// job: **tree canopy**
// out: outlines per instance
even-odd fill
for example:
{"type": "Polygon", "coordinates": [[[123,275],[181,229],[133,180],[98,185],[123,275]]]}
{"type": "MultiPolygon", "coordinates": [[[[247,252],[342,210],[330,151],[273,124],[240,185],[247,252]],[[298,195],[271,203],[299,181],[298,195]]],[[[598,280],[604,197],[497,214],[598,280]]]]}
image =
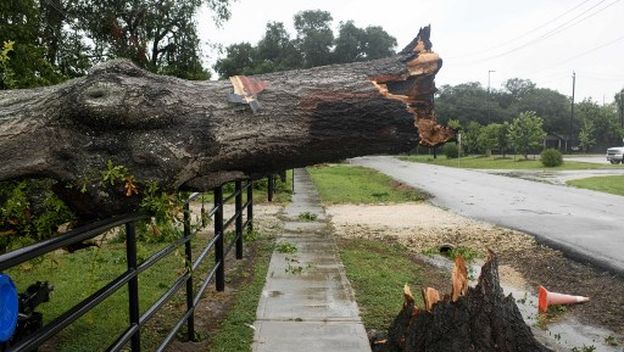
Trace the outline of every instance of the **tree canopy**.
{"type": "Polygon", "coordinates": [[[584,141],[595,140],[592,144],[601,148],[618,142],[624,134],[618,113],[620,105],[624,114],[624,95],[616,95],[615,103],[601,106],[590,100],[584,100],[575,104],[576,109],[574,118],[571,122],[571,102],[570,98],[552,89],[538,87],[532,81],[518,78],[513,78],[504,82],[501,90],[493,89],[489,92],[477,82],[462,83],[454,86],[446,85],[442,86],[436,96],[436,109],[440,122],[456,121],[469,130],[469,122],[477,122],[482,125],[488,125],[494,123],[511,122],[515,117],[524,112],[533,111],[543,119],[543,128],[547,133],[573,139],[577,138],[582,129],[584,141]]]}
{"type": "Polygon", "coordinates": [[[392,55],[397,44],[396,39],[388,34],[383,28],[376,26],[369,26],[365,28],[359,28],[351,21],[341,22],[336,36],[333,32],[331,26],[333,18],[329,12],[318,10],[308,10],[297,13],[293,18],[296,36],[292,39],[282,22],[269,22],[266,27],[264,35],[256,46],[246,43],[237,43],[226,47],[226,56],[218,60],[214,67],[222,79],[232,75],[241,74],[245,75],[312,67],[329,64],[344,63],[358,61],[365,61],[385,57],[392,55]]]}
{"type": "Polygon", "coordinates": [[[213,10],[215,22],[220,23],[230,17],[229,0],[134,0],[130,2],[111,0],[96,1],[92,0],[13,0],[0,3],[0,44],[13,43],[6,62],[2,68],[3,79],[0,83],[0,89],[33,87],[57,83],[65,79],[84,75],[91,66],[113,58],[129,58],[140,66],[153,72],[190,79],[208,79],[211,73],[202,64],[202,55],[194,16],[202,3],[213,10]]]}

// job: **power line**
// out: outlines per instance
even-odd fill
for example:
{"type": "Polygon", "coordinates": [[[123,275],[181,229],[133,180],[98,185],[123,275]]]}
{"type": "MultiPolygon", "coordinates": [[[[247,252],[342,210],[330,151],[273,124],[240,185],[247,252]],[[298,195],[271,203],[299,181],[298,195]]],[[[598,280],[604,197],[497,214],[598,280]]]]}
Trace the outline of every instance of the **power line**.
{"type": "MultiPolygon", "coordinates": [[[[566,15],[580,7],[591,0],[584,0],[570,9],[545,22],[538,26],[517,36],[505,41],[476,52],[465,54],[460,57],[469,56],[473,56],[477,54],[481,54],[487,52],[489,52],[500,47],[506,46],[518,40],[523,38],[527,35],[537,31],[555,22],[566,15]]],[[[457,58],[461,56],[457,56],[455,57],[450,57],[449,59],[457,58]]]]}
{"type": "MultiPolygon", "coordinates": [[[[543,38],[545,39],[550,37],[564,30],[584,21],[605,10],[621,0],[615,0],[604,7],[582,18],[566,27],[565,26],[574,20],[580,17],[580,15],[573,18],[567,22],[557,27],[550,32],[544,34],[543,38]]],[[[602,0],[594,6],[587,10],[587,11],[591,10],[606,0],[602,0]]]]}
{"type": "Polygon", "coordinates": [[[574,60],[591,53],[594,51],[598,50],[603,48],[614,44],[620,41],[624,40],[624,35],[613,40],[595,47],[589,50],[583,52],[570,58],[560,62],[556,64],[557,66],[574,60]]]}
{"type": "Polygon", "coordinates": [[[615,4],[622,0],[616,0],[610,3],[606,6],[588,15],[573,23],[570,23],[573,21],[584,15],[589,11],[595,8],[607,0],[602,0],[592,6],[583,13],[580,14],[567,21],[548,32],[533,40],[531,40],[524,44],[520,46],[515,47],[499,54],[484,58],[476,60],[472,60],[464,63],[468,63],[483,62],[502,57],[540,42],[561,32],[596,15],[601,12],[605,10],[615,4]]]}

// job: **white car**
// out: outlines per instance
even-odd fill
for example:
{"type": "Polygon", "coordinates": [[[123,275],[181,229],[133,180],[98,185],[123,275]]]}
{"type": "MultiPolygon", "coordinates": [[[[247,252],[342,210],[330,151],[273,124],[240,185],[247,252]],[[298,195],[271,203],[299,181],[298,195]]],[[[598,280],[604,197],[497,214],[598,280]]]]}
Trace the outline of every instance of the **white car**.
{"type": "Polygon", "coordinates": [[[606,157],[607,161],[611,162],[611,164],[616,164],[622,162],[624,163],[624,147],[614,147],[612,148],[608,148],[607,150],[606,157]]]}

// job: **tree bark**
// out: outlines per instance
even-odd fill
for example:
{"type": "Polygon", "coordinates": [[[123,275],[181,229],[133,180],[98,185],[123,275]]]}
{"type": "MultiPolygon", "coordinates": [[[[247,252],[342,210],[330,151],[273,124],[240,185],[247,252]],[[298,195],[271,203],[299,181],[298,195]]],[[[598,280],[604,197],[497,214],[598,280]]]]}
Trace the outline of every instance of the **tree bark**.
{"type": "Polygon", "coordinates": [[[498,265],[495,254],[490,251],[490,256],[482,268],[477,286],[468,288],[464,286],[465,269],[453,272],[453,292],[441,300],[436,300],[430,288],[423,290],[425,304],[432,307],[423,310],[416,307],[410,291],[406,288],[404,306],[390,327],[387,337],[375,335],[371,343],[374,352],[456,352],[463,351],[486,352],[492,351],[507,352],[543,352],[551,350],[536,341],[530,329],[525,323],[511,295],[505,297],[499,282],[498,265]],[[432,296],[434,301],[430,302],[432,296]]]}
{"type": "Polygon", "coordinates": [[[109,191],[103,192],[95,181],[110,159],[114,165],[124,165],[139,183],[154,180],[167,190],[206,190],[230,180],[259,176],[285,169],[369,154],[408,151],[418,143],[429,146],[442,144],[454,136],[454,131],[436,123],[433,109],[434,79],[443,62],[431,49],[428,27],[424,27],[409,46],[395,56],[378,60],[251,76],[252,81],[266,83],[266,88],[253,97],[261,106],[255,114],[248,104],[230,102],[227,96],[234,91],[231,81],[189,81],[148,73],[127,61],[115,60],[97,67],[88,75],[59,85],[37,89],[0,91],[0,180],[31,177],[47,177],[59,181],[58,190],[73,206],[86,214],[111,214],[125,211],[135,206],[128,198],[140,199],[140,195],[129,197],[109,191]],[[76,191],[80,183],[87,183],[82,192],[76,191]]]}

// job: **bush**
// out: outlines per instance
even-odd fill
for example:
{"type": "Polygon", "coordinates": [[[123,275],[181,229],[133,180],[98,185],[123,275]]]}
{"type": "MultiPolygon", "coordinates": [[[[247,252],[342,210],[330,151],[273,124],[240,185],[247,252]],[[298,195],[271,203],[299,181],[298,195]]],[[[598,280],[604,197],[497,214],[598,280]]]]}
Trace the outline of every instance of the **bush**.
{"type": "Polygon", "coordinates": [[[459,155],[459,151],[458,147],[456,143],[452,142],[453,143],[446,143],[443,147],[442,151],[445,156],[450,159],[457,158],[459,155]]]}
{"type": "Polygon", "coordinates": [[[554,167],[559,166],[563,164],[562,154],[558,150],[550,148],[551,149],[546,149],[540,154],[540,158],[542,163],[545,167],[554,167]]]}

